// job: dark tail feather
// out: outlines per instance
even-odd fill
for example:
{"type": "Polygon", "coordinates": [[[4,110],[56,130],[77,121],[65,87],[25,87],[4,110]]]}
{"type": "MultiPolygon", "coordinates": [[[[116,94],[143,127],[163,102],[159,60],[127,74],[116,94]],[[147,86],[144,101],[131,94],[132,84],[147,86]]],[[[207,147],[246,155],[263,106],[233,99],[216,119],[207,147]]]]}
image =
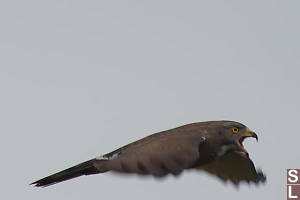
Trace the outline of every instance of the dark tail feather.
{"type": "Polygon", "coordinates": [[[87,161],[67,169],[49,176],[39,180],[32,183],[30,184],[38,187],[44,187],[61,182],[67,180],[83,175],[97,174],[98,173],[103,172],[101,171],[100,171],[94,166],[95,162],[100,162],[93,159],[88,161],[87,161]]]}

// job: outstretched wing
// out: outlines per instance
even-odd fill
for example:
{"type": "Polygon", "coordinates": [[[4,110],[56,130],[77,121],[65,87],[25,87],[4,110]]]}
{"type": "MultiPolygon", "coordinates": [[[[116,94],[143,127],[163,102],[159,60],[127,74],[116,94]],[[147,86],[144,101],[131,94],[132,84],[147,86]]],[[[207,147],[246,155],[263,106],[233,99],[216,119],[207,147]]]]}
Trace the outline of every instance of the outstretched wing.
{"type": "Polygon", "coordinates": [[[44,187],[77,177],[83,175],[87,175],[107,172],[108,171],[115,171],[123,173],[127,173],[148,174],[157,177],[161,177],[171,173],[175,175],[179,174],[184,169],[190,168],[198,160],[199,156],[198,146],[206,140],[201,136],[202,132],[198,130],[197,134],[186,129],[184,130],[174,129],[172,130],[166,131],[154,134],[132,143],[110,153],[104,155],[51,175],[32,183],[34,185],[40,187],[44,187]]]}
{"type": "Polygon", "coordinates": [[[228,152],[224,155],[215,161],[206,165],[201,166],[196,168],[198,169],[205,170],[205,171],[218,177],[224,181],[230,181],[236,185],[237,185],[242,181],[249,182],[247,183],[253,182],[257,184],[257,183],[261,182],[265,182],[266,178],[264,174],[259,170],[256,170],[256,169],[253,163],[249,157],[245,154],[240,152],[232,151],[228,152]]]}
{"type": "Polygon", "coordinates": [[[113,152],[105,155],[100,158],[109,160],[101,164],[99,168],[125,173],[149,174],[157,177],[161,177],[170,173],[177,176],[183,170],[189,168],[194,165],[199,158],[199,146],[204,140],[204,139],[195,134],[178,134],[174,133],[172,134],[165,133],[161,134],[153,135],[128,145],[113,152]]]}

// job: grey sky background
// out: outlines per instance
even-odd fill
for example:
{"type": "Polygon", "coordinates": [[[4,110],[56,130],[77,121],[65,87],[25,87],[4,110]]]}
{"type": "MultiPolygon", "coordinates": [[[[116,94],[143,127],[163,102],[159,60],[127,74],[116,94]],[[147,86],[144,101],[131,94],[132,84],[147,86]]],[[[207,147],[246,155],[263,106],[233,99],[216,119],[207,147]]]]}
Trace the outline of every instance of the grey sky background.
{"type": "Polygon", "coordinates": [[[28,1],[0,1],[0,111],[1,199],[138,199],[244,199],[286,199],[286,168],[300,168],[299,158],[300,70],[300,1],[176,1],[28,1]],[[178,178],[168,177],[161,181],[151,178],[142,178],[135,176],[117,176],[109,173],[79,178],[43,189],[28,186],[30,182],[117,148],[152,133],[194,122],[221,119],[240,121],[259,134],[259,144],[250,139],[244,142],[254,163],[267,174],[267,184],[258,187],[243,185],[238,190],[230,184],[224,184],[217,179],[203,172],[187,171],[178,178]]]}

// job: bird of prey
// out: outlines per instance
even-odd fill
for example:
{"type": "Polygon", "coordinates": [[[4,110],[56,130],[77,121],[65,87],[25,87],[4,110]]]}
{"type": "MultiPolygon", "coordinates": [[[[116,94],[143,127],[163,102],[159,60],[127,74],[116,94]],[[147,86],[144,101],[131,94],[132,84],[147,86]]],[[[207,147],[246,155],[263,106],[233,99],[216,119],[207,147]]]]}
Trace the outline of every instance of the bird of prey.
{"type": "Polygon", "coordinates": [[[134,173],[142,175],[151,175],[155,177],[162,177],[168,174],[178,175],[184,170],[193,169],[205,171],[218,177],[225,182],[229,181],[238,186],[241,181],[257,183],[266,181],[265,175],[261,171],[256,169],[253,163],[250,159],[248,153],[242,144],[245,138],[250,137],[258,138],[256,134],[244,125],[238,122],[230,121],[209,121],[189,124],[168,130],[156,133],[124,146],[110,153],[105,154],[54,174],[34,182],[32,184],[38,187],[44,187],[77,177],[84,175],[88,175],[102,173],[112,171],[123,173],[134,173]]]}

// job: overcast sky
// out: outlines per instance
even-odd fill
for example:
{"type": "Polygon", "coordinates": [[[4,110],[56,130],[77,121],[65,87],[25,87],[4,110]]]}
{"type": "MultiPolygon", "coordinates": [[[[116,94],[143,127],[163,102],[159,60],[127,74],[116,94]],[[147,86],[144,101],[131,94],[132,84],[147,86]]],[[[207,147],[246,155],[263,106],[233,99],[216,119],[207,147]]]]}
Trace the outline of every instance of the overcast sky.
{"type": "Polygon", "coordinates": [[[300,72],[300,0],[280,1],[166,1],[162,0],[140,1],[35,1],[0,1],[0,152],[1,158],[0,195],[1,199],[98,199],[223,199],[286,199],[286,168],[300,168],[299,158],[300,72]],[[258,187],[242,184],[238,191],[232,184],[224,184],[216,178],[201,172],[187,171],[177,178],[171,176],[161,181],[151,178],[143,178],[136,176],[117,176],[111,173],[82,177],[46,188],[33,188],[29,183],[45,176],[107,152],[152,133],[194,122],[221,119],[234,120],[244,123],[259,135],[259,143],[252,139],[245,141],[245,145],[255,165],[267,174],[267,183],[258,187]]]}

